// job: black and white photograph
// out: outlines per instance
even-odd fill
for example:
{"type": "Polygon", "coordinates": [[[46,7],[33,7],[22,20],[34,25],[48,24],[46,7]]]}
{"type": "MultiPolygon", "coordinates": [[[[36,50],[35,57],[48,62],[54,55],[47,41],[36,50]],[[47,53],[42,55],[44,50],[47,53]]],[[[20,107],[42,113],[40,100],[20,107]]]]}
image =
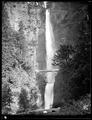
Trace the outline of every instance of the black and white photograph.
{"type": "Polygon", "coordinates": [[[26,2],[20,1],[2,1],[2,69],[1,102],[2,107],[1,112],[3,119],[8,119],[8,116],[17,116],[15,117],[22,116],[22,117],[29,116],[31,120],[31,116],[39,116],[48,117],[52,116],[54,118],[55,116],[63,118],[65,116],[91,116],[91,18],[89,8],[89,2],[69,2],[59,1],[61,2],[53,1],[29,1],[24,1],[26,2]]]}

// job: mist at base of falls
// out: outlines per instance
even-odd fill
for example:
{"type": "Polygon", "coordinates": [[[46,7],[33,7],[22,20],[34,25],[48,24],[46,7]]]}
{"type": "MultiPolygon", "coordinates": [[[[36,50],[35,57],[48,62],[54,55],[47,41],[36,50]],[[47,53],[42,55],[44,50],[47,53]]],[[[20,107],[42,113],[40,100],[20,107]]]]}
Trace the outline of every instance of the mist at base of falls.
{"type": "MultiPolygon", "coordinates": [[[[48,71],[49,70],[53,70],[54,69],[52,64],[52,60],[54,56],[54,51],[55,53],[54,48],[54,43],[55,45],[54,41],[55,43],[54,38],[53,31],[50,19],[50,10],[48,9],[46,9],[46,59],[47,67],[46,65],[48,71]]],[[[47,81],[47,83],[45,87],[45,93],[44,97],[45,101],[45,109],[50,109],[51,108],[53,104],[54,92],[53,93],[55,78],[55,73],[53,72],[48,72],[46,73],[47,79],[46,83],[47,81]]]]}

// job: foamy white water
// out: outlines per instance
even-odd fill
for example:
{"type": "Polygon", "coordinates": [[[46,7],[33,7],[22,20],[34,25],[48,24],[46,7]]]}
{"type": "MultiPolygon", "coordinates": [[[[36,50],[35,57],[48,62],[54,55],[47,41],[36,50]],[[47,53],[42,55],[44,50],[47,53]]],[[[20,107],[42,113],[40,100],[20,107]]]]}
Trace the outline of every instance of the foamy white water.
{"type": "MultiPolygon", "coordinates": [[[[50,13],[49,9],[46,9],[46,51],[47,57],[46,55],[47,66],[47,70],[53,70],[52,61],[54,54],[54,45],[53,47],[54,43],[54,37],[51,23],[50,18],[50,13]]],[[[51,72],[47,72],[47,83],[45,89],[45,97],[44,95],[45,99],[45,109],[50,109],[52,107],[53,103],[53,97],[54,95],[53,90],[55,79],[55,73],[51,72]]]]}
{"type": "Polygon", "coordinates": [[[53,92],[54,83],[47,83],[45,89],[45,109],[49,109],[52,108],[53,102],[54,93],[53,92]]]}

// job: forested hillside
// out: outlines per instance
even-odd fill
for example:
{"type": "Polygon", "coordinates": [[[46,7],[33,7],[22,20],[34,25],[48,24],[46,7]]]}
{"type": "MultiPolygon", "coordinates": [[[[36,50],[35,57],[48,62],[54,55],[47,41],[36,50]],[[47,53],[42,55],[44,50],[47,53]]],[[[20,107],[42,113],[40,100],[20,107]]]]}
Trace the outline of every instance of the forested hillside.
{"type": "Polygon", "coordinates": [[[54,105],[57,106],[63,105],[63,104],[65,101],[78,100],[82,97],[87,95],[90,96],[91,88],[90,84],[91,84],[91,40],[91,30],[90,25],[91,23],[89,11],[89,7],[87,4],[79,3],[72,3],[68,2],[66,3],[61,3],[61,5],[57,3],[58,4],[53,5],[51,12],[52,14],[52,22],[53,24],[56,41],[57,46],[59,46],[54,57],[53,61],[53,65],[58,66],[59,66],[60,70],[56,77],[55,85],[54,90],[55,94],[54,99],[54,105]]]}
{"type": "Polygon", "coordinates": [[[41,18],[41,9],[39,4],[38,8],[35,3],[36,2],[31,2],[30,4],[22,2],[16,3],[18,2],[5,2],[7,3],[2,3],[2,113],[7,113],[7,114],[11,113],[12,114],[17,112],[26,111],[27,109],[31,110],[41,106],[41,95],[36,78],[35,70],[36,64],[36,59],[35,57],[36,53],[36,48],[38,40],[38,36],[41,32],[43,28],[42,22],[40,18],[41,18]],[[28,102],[28,105],[24,105],[27,104],[28,102]],[[40,102],[39,100],[40,98],[40,102]]]}

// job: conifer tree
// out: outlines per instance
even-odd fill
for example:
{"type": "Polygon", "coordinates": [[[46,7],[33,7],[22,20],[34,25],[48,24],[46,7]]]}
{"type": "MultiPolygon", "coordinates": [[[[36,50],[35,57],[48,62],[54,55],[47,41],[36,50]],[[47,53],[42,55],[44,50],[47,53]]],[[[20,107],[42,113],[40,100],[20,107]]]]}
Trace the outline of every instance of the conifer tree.
{"type": "Polygon", "coordinates": [[[5,84],[2,89],[2,113],[4,114],[8,114],[11,110],[12,97],[12,93],[10,88],[8,84],[5,84]]]}
{"type": "Polygon", "coordinates": [[[21,92],[19,96],[19,111],[23,112],[27,112],[26,111],[29,107],[28,92],[27,94],[27,91],[23,88],[22,87],[21,92]]]}

